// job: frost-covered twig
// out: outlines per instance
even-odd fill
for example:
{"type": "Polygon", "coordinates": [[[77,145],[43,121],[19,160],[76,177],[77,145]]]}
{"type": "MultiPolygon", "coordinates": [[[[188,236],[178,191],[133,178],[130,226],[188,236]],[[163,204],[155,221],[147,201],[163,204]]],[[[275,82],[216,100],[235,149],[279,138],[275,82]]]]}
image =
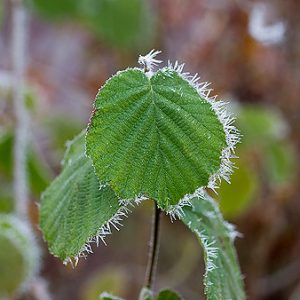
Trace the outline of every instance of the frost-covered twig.
{"type": "Polygon", "coordinates": [[[14,151],[14,186],[16,209],[17,214],[23,217],[27,217],[27,212],[28,192],[26,176],[26,156],[27,152],[28,116],[25,105],[24,98],[24,82],[25,62],[26,28],[26,14],[21,0],[11,0],[12,6],[12,51],[13,73],[13,86],[14,84],[13,92],[14,106],[16,121],[14,151]]]}

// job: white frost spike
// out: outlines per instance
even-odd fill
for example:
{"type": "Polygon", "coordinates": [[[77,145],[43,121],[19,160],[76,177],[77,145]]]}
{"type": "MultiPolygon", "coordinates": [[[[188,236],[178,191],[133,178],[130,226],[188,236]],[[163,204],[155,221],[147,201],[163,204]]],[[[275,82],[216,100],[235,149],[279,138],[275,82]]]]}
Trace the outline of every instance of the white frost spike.
{"type": "Polygon", "coordinates": [[[228,222],[224,221],[224,223],[228,231],[228,235],[232,243],[233,242],[234,242],[237,237],[241,238],[242,237],[244,236],[239,232],[236,230],[234,225],[228,222]]]}
{"type": "Polygon", "coordinates": [[[172,222],[178,218],[180,219],[184,214],[183,207],[188,206],[190,206],[191,208],[192,205],[189,198],[188,197],[184,197],[184,198],[180,200],[180,201],[177,205],[173,205],[169,206],[166,213],[169,215],[172,222]]]}
{"type": "Polygon", "coordinates": [[[206,274],[214,270],[217,268],[215,262],[214,262],[218,257],[218,248],[213,246],[215,243],[215,241],[209,242],[209,240],[207,236],[202,232],[195,230],[196,234],[198,235],[205,250],[206,254],[206,274]]]}
{"type": "Polygon", "coordinates": [[[145,73],[150,77],[153,75],[153,67],[157,66],[163,61],[155,59],[156,56],[162,52],[160,51],[155,51],[154,49],[144,56],[140,55],[138,61],[138,63],[142,65],[144,68],[145,73]]]}

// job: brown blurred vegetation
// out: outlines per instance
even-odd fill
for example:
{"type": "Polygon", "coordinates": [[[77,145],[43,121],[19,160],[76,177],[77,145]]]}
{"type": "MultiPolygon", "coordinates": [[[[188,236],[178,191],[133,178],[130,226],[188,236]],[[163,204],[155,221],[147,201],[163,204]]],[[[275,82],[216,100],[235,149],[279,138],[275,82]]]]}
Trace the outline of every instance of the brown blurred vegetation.
{"type": "MultiPolygon", "coordinates": [[[[186,69],[193,73],[199,72],[202,80],[212,82],[215,93],[242,104],[262,104],[268,109],[276,109],[282,113],[289,127],[289,140],[296,148],[296,177],[282,189],[272,189],[266,181],[263,172],[259,173],[260,192],[245,212],[230,219],[244,236],[237,239],[236,244],[248,296],[252,300],[300,300],[300,204],[299,181],[300,113],[300,2],[296,0],[280,0],[266,1],[271,8],[268,22],[284,21],[285,33],[282,39],[276,43],[265,45],[248,32],[252,6],[257,2],[245,0],[149,0],[155,20],[155,37],[149,48],[143,49],[144,53],[153,48],[162,50],[162,60],[186,62],[186,69]]],[[[31,135],[32,143],[52,177],[59,172],[65,139],[71,138],[87,124],[92,107],[93,98],[105,80],[118,70],[130,66],[135,66],[140,49],[125,50],[111,46],[71,19],[65,22],[49,22],[29,11],[30,18],[29,23],[28,57],[26,79],[34,96],[31,112],[31,135]]],[[[143,282],[147,253],[148,238],[150,231],[151,214],[150,203],[145,203],[135,210],[124,223],[124,228],[109,238],[107,247],[101,245],[87,260],[81,260],[77,268],[66,267],[57,259],[51,256],[37,231],[44,249],[42,276],[47,279],[53,299],[94,300],[101,286],[129,299],[135,299],[143,282]]],[[[204,267],[196,239],[178,222],[170,223],[169,218],[164,216],[158,272],[156,283],[157,289],[167,286],[177,289],[187,300],[198,299],[203,295],[202,278],[204,267]]],[[[7,71],[11,69],[10,35],[11,31],[10,8],[8,1],[4,1],[5,13],[0,35],[0,71],[7,71]]],[[[14,120],[10,101],[0,103],[0,126],[12,129],[14,120]]],[[[37,224],[37,210],[33,201],[31,211],[33,223],[37,224]]],[[[31,200],[40,201],[36,194],[31,200]]],[[[9,99],[9,93],[2,97],[9,99]]]]}

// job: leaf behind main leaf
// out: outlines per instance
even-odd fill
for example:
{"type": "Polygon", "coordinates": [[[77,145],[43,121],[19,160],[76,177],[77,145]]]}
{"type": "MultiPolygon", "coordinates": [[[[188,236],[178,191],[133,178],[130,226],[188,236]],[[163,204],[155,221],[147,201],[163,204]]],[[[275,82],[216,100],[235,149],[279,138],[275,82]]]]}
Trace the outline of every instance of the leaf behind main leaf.
{"type": "Polygon", "coordinates": [[[160,291],[159,295],[157,296],[156,300],[183,300],[178,294],[171,290],[162,290],[164,291],[160,291]]]}
{"type": "Polygon", "coordinates": [[[0,299],[6,299],[11,298],[10,296],[18,292],[24,291],[29,285],[39,269],[39,248],[32,233],[28,223],[19,219],[19,218],[12,214],[4,214],[0,213],[0,299]]]}
{"type": "Polygon", "coordinates": [[[63,163],[63,169],[61,173],[46,190],[42,196],[40,211],[40,225],[51,252],[63,260],[74,257],[78,257],[85,248],[86,243],[92,238],[99,235],[101,239],[110,229],[104,226],[122,209],[119,204],[118,198],[108,185],[100,188],[98,179],[95,173],[90,159],[85,155],[84,148],[84,131],[69,144],[63,163]]]}
{"type": "Polygon", "coordinates": [[[205,258],[206,270],[204,278],[205,288],[205,292],[209,300],[241,300],[246,299],[243,288],[243,284],[241,276],[237,256],[233,244],[233,240],[237,233],[233,230],[232,225],[224,221],[217,205],[211,197],[205,193],[201,198],[192,198],[192,207],[183,207],[184,215],[181,216],[181,220],[195,233],[203,248],[205,258]]]}

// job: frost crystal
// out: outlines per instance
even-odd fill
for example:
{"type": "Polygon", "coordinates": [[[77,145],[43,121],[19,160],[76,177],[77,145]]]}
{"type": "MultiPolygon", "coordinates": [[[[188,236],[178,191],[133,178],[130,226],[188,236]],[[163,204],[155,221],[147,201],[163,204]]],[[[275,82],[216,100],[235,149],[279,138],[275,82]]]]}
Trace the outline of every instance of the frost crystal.
{"type": "Polygon", "coordinates": [[[217,267],[215,263],[215,261],[218,257],[218,248],[214,246],[216,242],[214,241],[209,241],[209,239],[204,233],[204,231],[199,232],[199,231],[195,229],[196,234],[197,234],[200,239],[206,254],[206,272],[205,277],[207,277],[207,274],[212,271],[216,269],[217,267]]]}
{"type": "Polygon", "coordinates": [[[153,74],[153,67],[157,66],[163,61],[155,59],[156,56],[162,52],[160,51],[155,51],[154,49],[144,56],[140,55],[138,61],[138,63],[142,65],[144,68],[144,70],[148,77],[151,77],[153,74]]]}

